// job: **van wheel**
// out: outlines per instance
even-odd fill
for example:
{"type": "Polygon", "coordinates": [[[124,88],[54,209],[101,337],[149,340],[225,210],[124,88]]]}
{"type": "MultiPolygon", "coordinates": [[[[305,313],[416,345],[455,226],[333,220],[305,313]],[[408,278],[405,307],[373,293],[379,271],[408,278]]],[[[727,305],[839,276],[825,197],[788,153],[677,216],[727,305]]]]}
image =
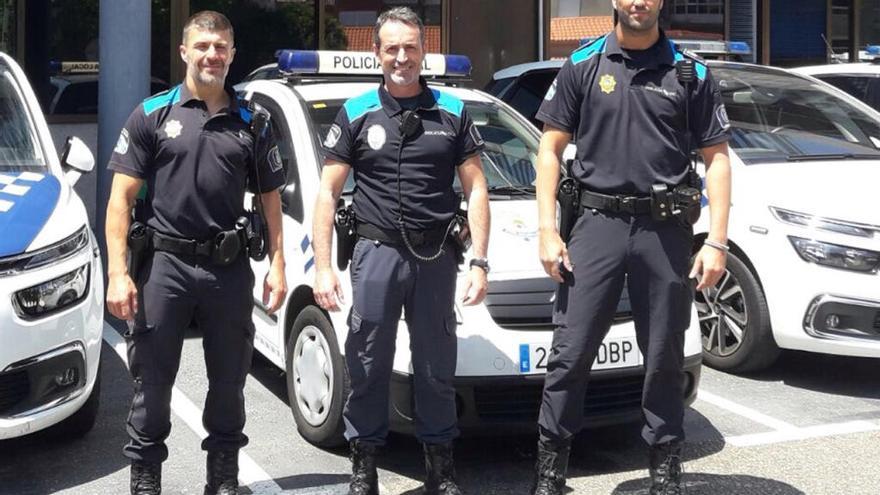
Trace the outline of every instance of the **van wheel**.
{"type": "Polygon", "coordinates": [[[287,344],[286,355],[286,375],[289,403],[300,434],[309,442],[319,447],[335,447],[345,443],[344,435],[343,408],[350,389],[346,365],[340,352],[334,328],[324,313],[316,306],[307,306],[296,318],[287,344]]]}
{"type": "Polygon", "coordinates": [[[702,340],[704,362],[715,369],[736,373],[750,372],[765,369],[774,363],[781,352],[773,337],[768,308],[763,290],[750,270],[734,253],[730,252],[727,257],[727,265],[725,273],[715,287],[696,292],[694,300],[699,317],[702,340]]]}
{"type": "Polygon", "coordinates": [[[99,366],[95,382],[91,392],[86,401],[79,410],[64,420],[55,425],[52,429],[52,434],[65,439],[77,439],[82,437],[93,429],[97,418],[99,407],[101,391],[101,367],[99,366]]]}

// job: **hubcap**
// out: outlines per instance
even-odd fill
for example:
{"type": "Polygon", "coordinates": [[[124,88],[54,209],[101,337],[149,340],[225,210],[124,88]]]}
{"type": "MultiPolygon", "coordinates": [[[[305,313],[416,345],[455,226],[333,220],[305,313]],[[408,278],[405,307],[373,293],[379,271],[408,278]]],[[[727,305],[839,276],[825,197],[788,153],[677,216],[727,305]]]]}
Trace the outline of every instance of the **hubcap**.
{"type": "Polygon", "coordinates": [[[716,356],[725,357],[734,353],[741,347],[748,320],[748,312],[742,288],[730,271],[726,270],[720,282],[714,287],[702,290],[695,294],[695,305],[698,313],[702,338],[703,349],[716,356]]]}
{"type": "Polygon", "coordinates": [[[295,344],[293,359],[293,371],[294,399],[305,420],[312,426],[320,426],[326,419],[329,413],[333,392],[333,370],[329,344],[321,332],[317,327],[309,325],[301,331],[295,344]]]}

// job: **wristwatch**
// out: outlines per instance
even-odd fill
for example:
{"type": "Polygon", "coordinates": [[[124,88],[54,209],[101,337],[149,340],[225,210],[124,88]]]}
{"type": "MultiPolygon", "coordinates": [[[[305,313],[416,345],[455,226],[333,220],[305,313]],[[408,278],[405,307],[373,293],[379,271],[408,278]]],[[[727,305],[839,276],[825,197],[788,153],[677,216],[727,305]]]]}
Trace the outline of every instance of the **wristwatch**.
{"type": "Polygon", "coordinates": [[[483,270],[488,274],[490,272],[490,268],[489,264],[488,259],[484,258],[474,258],[470,260],[469,265],[471,267],[477,266],[483,270]]]}

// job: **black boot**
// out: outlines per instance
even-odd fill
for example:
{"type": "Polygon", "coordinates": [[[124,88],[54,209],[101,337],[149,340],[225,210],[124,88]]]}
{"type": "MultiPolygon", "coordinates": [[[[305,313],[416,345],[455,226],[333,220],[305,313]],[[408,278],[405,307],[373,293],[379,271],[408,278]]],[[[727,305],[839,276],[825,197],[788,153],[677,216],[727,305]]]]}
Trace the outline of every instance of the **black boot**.
{"type": "Polygon", "coordinates": [[[570,451],[570,444],[566,442],[555,442],[539,439],[538,443],[535,479],[532,490],[532,495],[562,495],[565,485],[565,477],[570,451]]]}
{"type": "Polygon", "coordinates": [[[207,455],[207,483],[204,490],[204,495],[236,495],[238,486],[238,450],[221,450],[219,451],[209,451],[207,455]]]}
{"type": "Polygon", "coordinates": [[[132,495],[161,495],[161,463],[151,463],[140,461],[132,461],[131,468],[130,490],[132,495]]]}
{"type": "Polygon", "coordinates": [[[458,486],[455,479],[455,475],[452,443],[444,444],[424,444],[425,464],[426,465],[427,477],[424,487],[424,491],[425,495],[462,495],[462,491],[458,486]]]}
{"type": "Polygon", "coordinates": [[[350,444],[350,459],[352,463],[352,473],[349,490],[349,495],[379,495],[378,482],[378,474],[376,468],[376,458],[378,451],[378,447],[374,445],[364,444],[357,440],[353,440],[350,444]]]}
{"type": "Polygon", "coordinates": [[[684,495],[684,490],[681,481],[681,445],[678,441],[665,444],[652,446],[649,453],[650,459],[650,466],[649,470],[651,481],[650,495],[684,495]]]}

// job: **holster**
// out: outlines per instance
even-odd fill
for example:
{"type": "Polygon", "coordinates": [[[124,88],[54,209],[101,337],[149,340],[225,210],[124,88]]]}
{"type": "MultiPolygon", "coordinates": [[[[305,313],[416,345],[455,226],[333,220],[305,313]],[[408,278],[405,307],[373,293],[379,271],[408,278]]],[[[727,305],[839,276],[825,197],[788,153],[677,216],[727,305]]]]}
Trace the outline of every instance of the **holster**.
{"type": "Polygon", "coordinates": [[[472,243],[467,215],[467,212],[459,208],[452,220],[452,224],[449,229],[449,237],[454,247],[457,261],[459,265],[464,264],[464,255],[470,248],[472,243]]]}
{"type": "Polygon", "coordinates": [[[127,236],[127,243],[129,250],[128,268],[130,277],[136,281],[144,260],[148,254],[148,249],[150,245],[150,233],[145,224],[135,221],[130,224],[127,236]]]}
{"type": "Polygon", "coordinates": [[[573,228],[580,214],[580,187],[577,181],[573,178],[569,176],[560,181],[557,190],[557,200],[559,204],[560,211],[559,220],[559,234],[562,240],[567,243],[570,237],[573,228]]]}
{"type": "Polygon", "coordinates": [[[243,247],[245,247],[250,258],[256,261],[261,261],[266,257],[268,249],[268,226],[262,214],[258,208],[253,207],[236,221],[235,228],[241,238],[243,247]]]}
{"type": "Polygon", "coordinates": [[[356,220],[353,205],[346,206],[342,203],[337,209],[335,213],[334,226],[337,237],[337,266],[340,271],[346,270],[353,255],[354,248],[357,241],[356,226],[356,220]]]}

